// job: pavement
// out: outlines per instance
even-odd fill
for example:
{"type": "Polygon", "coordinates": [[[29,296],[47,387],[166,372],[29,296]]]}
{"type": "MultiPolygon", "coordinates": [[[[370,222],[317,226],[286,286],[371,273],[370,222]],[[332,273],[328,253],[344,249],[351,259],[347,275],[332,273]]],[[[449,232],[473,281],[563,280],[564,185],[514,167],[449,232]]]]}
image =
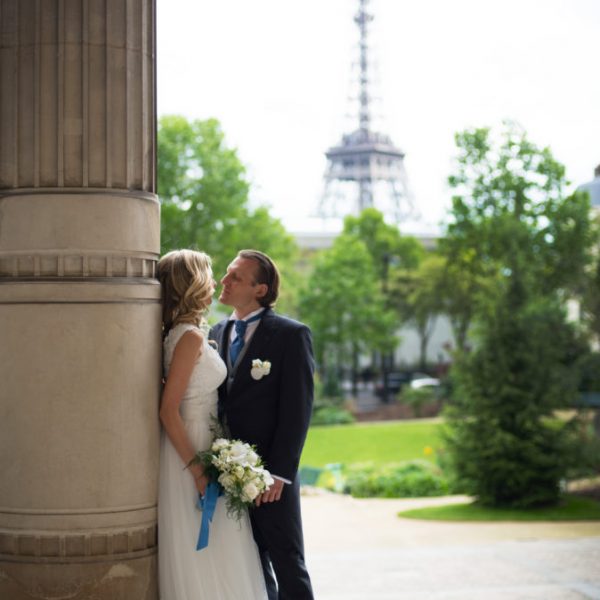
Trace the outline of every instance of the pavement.
{"type": "Polygon", "coordinates": [[[355,499],[347,496],[306,489],[302,497],[302,505],[307,563],[313,582],[316,600],[565,600],[600,599],[600,521],[580,522],[485,522],[479,523],[424,521],[396,517],[400,510],[469,500],[464,496],[418,499],[355,499]]]}

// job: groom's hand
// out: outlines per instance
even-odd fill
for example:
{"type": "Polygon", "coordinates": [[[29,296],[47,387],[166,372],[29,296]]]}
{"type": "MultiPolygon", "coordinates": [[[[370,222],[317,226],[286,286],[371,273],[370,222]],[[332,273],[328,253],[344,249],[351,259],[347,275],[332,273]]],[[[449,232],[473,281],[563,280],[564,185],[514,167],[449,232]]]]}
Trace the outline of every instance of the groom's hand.
{"type": "Polygon", "coordinates": [[[260,506],[262,503],[273,502],[278,501],[281,497],[282,491],[285,484],[281,479],[275,479],[273,484],[269,489],[256,499],[256,506],[260,506]]]}

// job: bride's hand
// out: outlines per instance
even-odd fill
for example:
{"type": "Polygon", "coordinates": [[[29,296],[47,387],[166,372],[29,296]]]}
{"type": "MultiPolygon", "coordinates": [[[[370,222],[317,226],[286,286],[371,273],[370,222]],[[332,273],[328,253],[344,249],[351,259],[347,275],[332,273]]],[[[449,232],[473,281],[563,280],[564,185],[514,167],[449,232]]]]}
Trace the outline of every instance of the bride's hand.
{"type": "Polygon", "coordinates": [[[196,487],[199,493],[202,497],[205,495],[207,486],[208,484],[208,480],[206,476],[204,475],[200,475],[196,477],[195,476],[195,481],[196,487]]]}

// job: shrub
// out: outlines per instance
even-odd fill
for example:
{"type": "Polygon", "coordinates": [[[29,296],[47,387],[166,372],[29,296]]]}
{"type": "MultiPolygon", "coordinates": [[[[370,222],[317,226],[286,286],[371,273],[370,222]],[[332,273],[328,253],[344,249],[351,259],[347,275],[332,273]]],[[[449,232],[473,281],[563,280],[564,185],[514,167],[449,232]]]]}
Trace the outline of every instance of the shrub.
{"type": "Polygon", "coordinates": [[[567,448],[567,455],[570,459],[569,466],[567,473],[567,479],[573,479],[591,477],[596,476],[600,474],[600,438],[594,429],[594,425],[590,416],[584,413],[570,424],[567,448]]]}
{"type": "Polygon", "coordinates": [[[436,401],[436,391],[431,387],[424,387],[416,389],[406,386],[402,392],[399,399],[401,402],[405,403],[411,407],[416,418],[421,417],[423,407],[426,405],[436,401]]]}
{"type": "Polygon", "coordinates": [[[318,406],[314,408],[311,420],[311,425],[325,425],[348,424],[355,422],[355,418],[350,411],[336,406],[318,406]]]}
{"type": "Polygon", "coordinates": [[[594,352],[589,352],[580,357],[577,363],[580,379],[578,388],[580,392],[600,392],[600,353],[594,352]]]}
{"type": "Polygon", "coordinates": [[[375,497],[390,498],[439,496],[448,494],[451,490],[447,480],[436,466],[427,461],[419,460],[414,460],[401,463],[394,463],[377,467],[370,464],[365,464],[350,466],[346,471],[346,479],[344,491],[355,497],[375,497]]]}

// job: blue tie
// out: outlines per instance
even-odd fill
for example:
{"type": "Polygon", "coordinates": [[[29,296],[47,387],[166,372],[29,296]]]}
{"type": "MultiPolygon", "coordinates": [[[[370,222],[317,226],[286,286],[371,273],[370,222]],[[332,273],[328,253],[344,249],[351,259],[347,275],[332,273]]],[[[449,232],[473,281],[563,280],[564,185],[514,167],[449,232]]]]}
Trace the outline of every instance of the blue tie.
{"type": "Polygon", "coordinates": [[[231,364],[234,365],[245,343],[244,337],[249,324],[258,320],[262,317],[262,312],[247,320],[236,320],[234,323],[236,333],[236,337],[231,344],[230,349],[230,356],[231,364]]]}

